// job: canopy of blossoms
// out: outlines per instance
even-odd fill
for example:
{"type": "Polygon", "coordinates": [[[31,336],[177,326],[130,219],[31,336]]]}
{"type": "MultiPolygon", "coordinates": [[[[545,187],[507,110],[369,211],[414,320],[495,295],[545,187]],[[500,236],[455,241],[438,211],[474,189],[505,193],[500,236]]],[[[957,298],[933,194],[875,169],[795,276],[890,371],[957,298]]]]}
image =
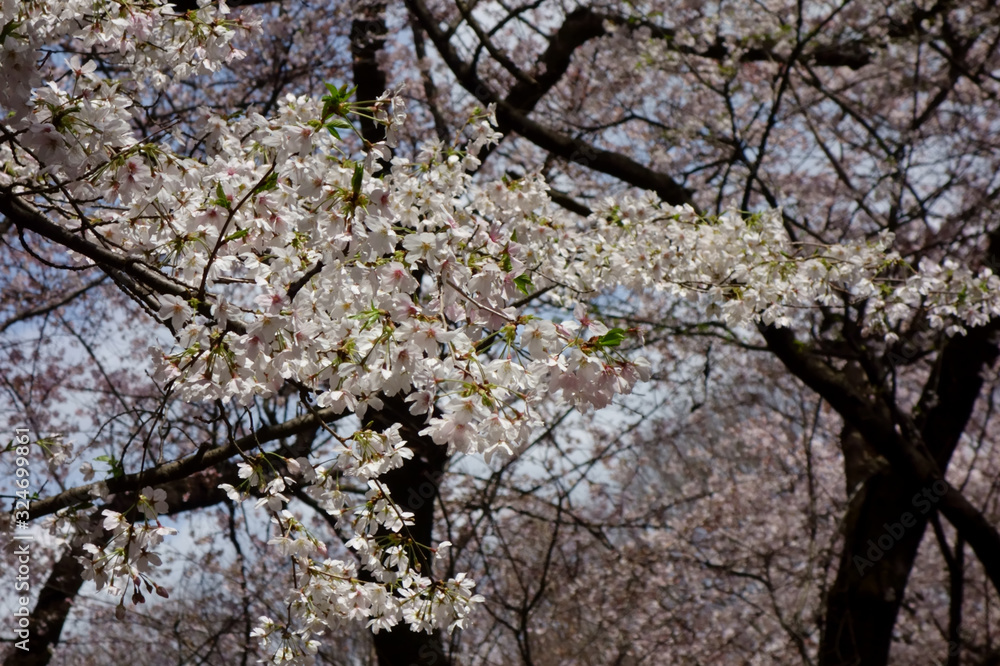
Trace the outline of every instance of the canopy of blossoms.
{"type": "MultiPolygon", "coordinates": [[[[167,4],[145,0],[2,0],[0,106],[4,110],[0,210],[19,228],[64,246],[66,266],[98,265],[146,311],[170,328],[174,346],[153,351],[156,381],[190,401],[232,401],[244,405],[288,387],[299,393],[302,412],[334,417],[382,410],[388,397],[401,396],[433,441],[451,451],[492,457],[517,455],[556,403],[599,409],[649,376],[649,362],[626,351],[639,332],[610,327],[592,317],[592,305],[602,294],[659,291],[690,299],[729,326],[787,325],[799,310],[865,300],[868,333],[885,332],[922,307],[932,327],[958,333],[1000,314],[1000,281],[986,269],[977,275],[955,264],[906,266],[891,252],[889,235],[829,247],[791,243],[777,211],[704,217],[689,207],[671,207],[650,194],[607,200],[587,219],[572,217],[551,205],[541,177],[483,183],[473,180],[480,149],[499,140],[489,109],[470,117],[464,146],[427,145],[412,161],[391,155],[396,131],[406,118],[402,101],[391,93],[369,103],[350,102],[351,91],[330,84],[322,97],[288,96],[266,117],[251,108],[228,116],[204,110],[203,142],[194,146],[178,126],[139,130],[131,111],[171,81],[210,76],[227,61],[244,55],[230,44],[236,34],[259,29],[244,18],[231,19],[223,2],[179,15],[167,4]],[[361,112],[385,125],[387,138],[357,154],[346,137],[361,112]],[[82,54],[93,50],[117,67],[103,72],[82,54]]],[[[460,627],[479,598],[465,575],[439,581],[413,564],[416,545],[406,532],[410,515],[395,503],[379,477],[413,456],[397,425],[381,429],[361,425],[326,457],[291,459],[240,448],[242,485],[225,487],[233,501],[254,501],[278,526],[272,546],[297,561],[300,577],[287,594],[290,618],[262,618],[255,632],[281,664],[314,652],[324,628],[344,619],[361,619],[376,631],[404,622],[416,630],[460,627]],[[325,559],[326,547],[285,506],[291,485],[298,484],[336,521],[358,563],[325,559]],[[340,487],[351,476],[369,487],[364,503],[352,503],[340,487]]],[[[88,545],[87,576],[116,596],[155,588],[156,546],[173,531],[156,520],[166,509],[161,490],[143,489],[134,525],[119,512],[105,511],[109,540],[88,545]]]]}

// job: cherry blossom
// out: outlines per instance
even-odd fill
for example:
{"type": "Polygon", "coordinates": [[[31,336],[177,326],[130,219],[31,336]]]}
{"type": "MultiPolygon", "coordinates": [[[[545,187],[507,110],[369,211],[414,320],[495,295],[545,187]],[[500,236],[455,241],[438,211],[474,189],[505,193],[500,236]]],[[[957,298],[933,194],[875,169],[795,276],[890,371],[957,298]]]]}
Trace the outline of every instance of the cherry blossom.
{"type": "MultiPolygon", "coordinates": [[[[152,380],[187,403],[247,410],[261,401],[291,394],[299,417],[312,416],[335,444],[302,457],[236,445],[236,434],[225,434],[236,477],[218,485],[230,500],[265,518],[274,535],[265,542],[292,569],[281,597],[287,617],[262,616],[252,632],[273,663],[308,663],[331,628],[352,620],[377,633],[405,624],[413,632],[463,629],[482,597],[468,573],[433,571],[426,553],[433,546],[413,536],[417,516],[390,489],[387,477],[417,459],[415,439],[428,438],[448,456],[468,456],[501,466],[528,450],[562,409],[589,414],[629,395],[652,375],[652,362],[640,352],[643,331],[599,314],[606,299],[625,294],[692,304],[712,322],[731,331],[786,329],[825,309],[862,309],[859,336],[889,346],[918,326],[959,336],[1000,316],[1000,276],[947,259],[908,265],[889,230],[832,243],[799,240],[789,233],[782,209],[698,211],[690,203],[670,204],[654,192],[620,193],[599,200],[587,216],[570,216],[555,204],[548,180],[536,171],[515,179],[476,178],[481,153],[502,141],[495,104],[473,110],[454,145],[428,140],[411,159],[398,149],[408,118],[400,91],[388,91],[373,101],[350,102],[352,91],[327,83],[325,96],[287,92],[267,108],[249,105],[234,113],[201,107],[199,123],[140,124],[141,110],[174,80],[208,81],[247,54],[236,44],[260,34],[258,21],[233,16],[223,1],[180,13],[159,2],[3,2],[5,33],[0,71],[5,213],[19,227],[66,246],[70,268],[100,265],[130,301],[168,327],[171,341],[151,346],[152,380]],[[322,510],[355,561],[328,557],[330,547],[291,507],[297,492],[322,510]],[[385,134],[383,140],[353,143],[359,117],[375,121],[385,134]],[[74,55],[48,62],[44,49],[59,46],[74,55]],[[396,399],[421,423],[392,416],[396,399]],[[348,414],[353,432],[344,435],[333,422],[348,414]],[[115,68],[112,79],[87,53],[115,68]]],[[[144,603],[143,589],[166,593],[154,579],[163,560],[155,549],[177,530],[158,521],[170,508],[166,489],[144,485],[128,506],[102,510],[102,524],[83,547],[84,576],[123,602],[144,603]]],[[[652,537],[635,550],[673,548],[652,537]]],[[[687,557],[701,557],[695,534],[687,557]]],[[[649,47],[646,57],[668,58],[649,47]]],[[[85,482],[95,471],[84,462],[85,482]]],[[[86,493],[107,495],[95,484],[86,493]]]]}

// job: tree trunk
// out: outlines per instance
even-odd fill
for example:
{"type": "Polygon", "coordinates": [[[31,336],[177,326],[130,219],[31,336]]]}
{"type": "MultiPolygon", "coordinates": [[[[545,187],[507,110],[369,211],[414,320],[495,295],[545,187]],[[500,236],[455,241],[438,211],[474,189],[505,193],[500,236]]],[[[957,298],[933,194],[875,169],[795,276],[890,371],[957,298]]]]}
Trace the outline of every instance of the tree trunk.
{"type": "MultiPolygon", "coordinates": [[[[417,434],[423,427],[423,419],[409,414],[408,405],[399,397],[385,399],[385,407],[375,417],[382,428],[398,422],[402,424],[401,435],[415,455],[401,467],[387,473],[381,477],[393,498],[402,510],[413,512],[413,525],[408,527],[408,533],[421,546],[429,547],[433,544],[434,504],[438,496],[440,481],[448,459],[445,447],[437,445],[428,437],[417,434]]],[[[450,660],[446,654],[440,631],[426,633],[412,631],[406,624],[399,624],[391,631],[374,634],[374,643],[380,666],[448,666],[450,660]]],[[[430,554],[426,548],[420,548],[414,556],[423,575],[432,576],[430,554]]]]}
{"type": "Polygon", "coordinates": [[[927,517],[920,509],[930,504],[926,497],[915,507],[912,497],[917,491],[886,468],[869,478],[849,508],[845,526],[845,540],[835,582],[827,594],[825,619],[820,647],[818,666],[882,666],[888,662],[893,630],[909,576],[927,524],[927,517]]]}
{"type": "Polygon", "coordinates": [[[29,617],[29,630],[28,651],[14,648],[3,662],[3,666],[44,666],[49,663],[74,599],[83,583],[82,568],[76,557],[85,553],[80,549],[70,549],[56,561],[33,609],[29,617]]]}

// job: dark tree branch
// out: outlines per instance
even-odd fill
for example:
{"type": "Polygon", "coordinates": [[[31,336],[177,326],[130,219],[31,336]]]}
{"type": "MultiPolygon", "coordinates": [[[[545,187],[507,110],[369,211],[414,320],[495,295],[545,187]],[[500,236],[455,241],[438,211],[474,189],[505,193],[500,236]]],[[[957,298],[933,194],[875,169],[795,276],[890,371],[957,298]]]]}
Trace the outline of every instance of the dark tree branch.
{"type": "Polygon", "coordinates": [[[0,333],[16,323],[47,314],[69,303],[89,290],[105,281],[106,277],[99,277],[65,294],[60,298],[44,305],[17,313],[12,317],[0,324],[0,333]]]}
{"type": "MultiPolygon", "coordinates": [[[[4,661],[3,666],[45,666],[50,661],[76,596],[83,584],[82,569],[78,558],[88,556],[78,544],[64,553],[56,562],[41,592],[29,620],[31,631],[30,651],[26,653],[16,650],[4,661]]],[[[158,488],[165,491],[168,509],[165,515],[171,516],[216,505],[227,500],[227,493],[220,488],[221,483],[239,484],[238,467],[233,461],[225,460],[204,473],[194,473],[162,485],[156,484],[158,488]]],[[[109,502],[91,512],[90,521],[99,521],[102,511],[106,509],[124,513],[136,504],[135,489],[116,494],[109,502]]],[[[317,423],[298,431],[296,439],[287,453],[293,457],[306,455],[313,444],[318,428],[317,423]]]]}
{"type": "Polygon", "coordinates": [[[0,191],[0,212],[7,216],[18,228],[28,230],[92,260],[100,267],[120,270],[159,293],[174,295],[191,295],[196,291],[193,287],[181,284],[136,260],[124,257],[113,250],[89,241],[52,222],[20,197],[7,190],[0,191]]]}
{"type": "MultiPolygon", "coordinates": [[[[895,473],[900,475],[908,489],[924,490],[943,485],[946,489],[940,499],[940,509],[975,552],[995,588],[1000,592],[1000,533],[963,495],[944,480],[943,470],[931,453],[922,433],[911,420],[892,410],[884,397],[871,399],[863,395],[842,374],[805,350],[790,330],[761,325],[759,329],[771,349],[792,373],[826,400],[841,416],[861,433],[873,449],[889,461],[895,473]]],[[[980,368],[986,359],[979,358],[980,368]]],[[[976,396],[966,396],[974,400],[976,396]]]]}
{"type": "MultiPolygon", "coordinates": [[[[199,9],[198,0],[172,0],[171,2],[178,14],[199,9]]],[[[264,4],[269,4],[279,0],[227,0],[227,5],[231,8],[236,8],[264,4]]]]}
{"type": "Polygon", "coordinates": [[[407,6],[423,28],[454,75],[459,84],[484,104],[496,104],[498,125],[502,133],[516,132],[541,148],[561,158],[610,175],[634,186],[656,192],[666,202],[674,205],[693,204],[692,193],[669,176],[655,171],[619,153],[602,149],[531,120],[518,104],[501,98],[477,75],[473,67],[463,61],[450,41],[448,34],[440,28],[434,17],[421,0],[406,0],[407,6]]]}
{"type": "Polygon", "coordinates": [[[133,492],[144,486],[156,486],[179,480],[219,464],[243,451],[250,451],[262,444],[315,429],[321,423],[329,423],[343,416],[328,408],[293,418],[283,423],[264,426],[241,438],[213,447],[209,444],[204,445],[192,455],[150,469],[99,482],[95,482],[69,489],[57,495],[36,501],[31,506],[29,517],[33,520],[79,503],[90,501],[103,484],[109,494],[133,492]]]}
{"type": "MultiPolygon", "coordinates": [[[[20,229],[30,231],[90,259],[102,270],[128,295],[136,300],[149,313],[156,304],[155,295],[173,295],[191,299],[199,292],[196,288],[169,277],[135,258],[127,257],[113,249],[88,240],[54,223],[23,199],[7,190],[1,190],[0,195],[0,211],[20,229]]],[[[245,324],[237,320],[229,320],[225,329],[242,335],[246,330],[245,324]]],[[[211,305],[202,301],[197,309],[199,313],[213,321],[211,305]]]]}
{"type": "MultiPolygon", "coordinates": [[[[429,436],[419,434],[424,426],[424,418],[409,413],[408,405],[400,396],[383,398],[384,407],[372,415],[375,423],[381,430],[398,423],[402,425],[400,433],[415,455],[401,467],[390,471],[379,477],[402,510],[413,512],[413,523],[406,528],[407,534],[419,545],[411,555],[423,575],[433,578],[430,549],[433,537],[435,503],[438,497],[440,482],[449,458],[446,448],[433,442],[429,436]]],[[[413,631],[404,623],[387,632],[380,632],[373,637],[380,666],[448,666],[451,662],[445,651],[440,630],[429,633],[413,631]]]]}
{"type": "Polygon", "coordinates": [[[2,666],[45,666],[51,660],[52,654],[50,650],[57,644],[74,599],[83,583],[82,568],[76,558],[85,554],[82,548],[71,548],[61,555],[55,563],[39,594],[38,600],[28,618],[30,635],[27,651],[13,649],[4,661],[2,666]]]}

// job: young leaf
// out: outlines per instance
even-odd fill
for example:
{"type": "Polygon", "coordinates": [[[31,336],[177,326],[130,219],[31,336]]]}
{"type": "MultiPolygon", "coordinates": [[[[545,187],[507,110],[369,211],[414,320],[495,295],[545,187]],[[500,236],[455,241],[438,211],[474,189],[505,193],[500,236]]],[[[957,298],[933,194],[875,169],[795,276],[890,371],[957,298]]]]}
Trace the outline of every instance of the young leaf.
{"type": "Polygon", "coordinates": [[[355,166],[354,174],[352,180],[352,192],[353,198],[356,202],[361,191],[361,187],[364,173],[363,163],[358,162],[355,166]]]}
{"type": "Polygon", "coordinates": [[[231,234],[225,238],[223,242],[227,242],[238,239],[243,238],[248,235],[250,228],[246,228],[244,229],[240,229],[231,234]]]}
{"type": "Polygon", "coordinates": [[[513,282],[518,291],[522,293],[526,296],[530,295],[532,292],[533,285],[530,277],[525,273],[514,278],[513,282]]]}
{"type": "Polygon", "coordinates": [[[619,328],[613,328],[597,339],[597,344],[603,347],[614,347],[620,345],[625,338],[626,330],[619,328]]]}
{"type": "Polygon", "coordinates": [[[272,171],[257,187],[255,191],[258,193],[272,190],[277,188],[278,177],[276,171],[272,171]]]}
{"type": "Polygon", "coordinates": [[[220,182],[217,182],[216,189],[216,199],[212,203],[221,207],[229,211],[231,207],[231,203],[226,194],[220,182]]]}

